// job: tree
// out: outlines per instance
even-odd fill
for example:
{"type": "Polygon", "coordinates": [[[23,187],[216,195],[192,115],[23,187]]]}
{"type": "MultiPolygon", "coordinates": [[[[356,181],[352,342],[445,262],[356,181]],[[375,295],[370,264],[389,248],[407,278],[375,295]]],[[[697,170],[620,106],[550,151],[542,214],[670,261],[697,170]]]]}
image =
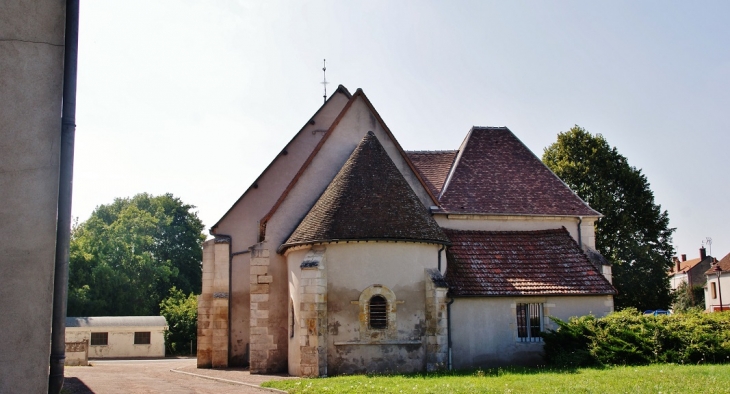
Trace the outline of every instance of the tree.
{"type": "Polygon", "coordinates": [[[197,339],[197,298],[192,292],[187,296],[179,289],[172,287],[169,291],[169,297],[163,300],[160,305],[160,314],[165,317],[169,328],[165,333],[165,343],[169,354],[181,354],[194,351],[195,346],[191,346],[197,339]]]}
{"type": "Polygon", "coordinates": [[[668,211],[662,211],[660,206],[654,203],[654,195],[646,178],[640,170],[629,165],[627,160],[599,134],[594,136],[582,128],[576,126],[568,131],[559,133],[557,141],[545,149],[542,160],[547,166],[593,208],[605,215],[596,225],[596,249],[613,263],[613,283],[619,292],[614,301],[617,309],[634,307],[640,310],[663,308],[667,309],[672,300],[667,273],[671,267],[674,250],[671,244],[671,238],[675,229],[669,227],[668,211]]]}
{"type": "Polygon", "coordinates": [[[683,280],[676,289],[672,291],[673,302],[672,303],[672,308],[674,312],[686,312],[695,309],[704,310],[705,305],[704,292],[703,286],[690,286],[683,280]]]}
{"type": "Polygon", "coordinates": [[[180,199],[168,194],[156,196],[143,193],[130,198],[118,198],[111,204],[98,206],[87,221],[73,228],[70,245],[68,316],[121,315],[151,315],[159,313],[159,303],[173,285],[184,292],[200,292],[201,282],[202,242],[206,239],[202,232],[204,227],[191,205],[184,204],[180,199]]]}

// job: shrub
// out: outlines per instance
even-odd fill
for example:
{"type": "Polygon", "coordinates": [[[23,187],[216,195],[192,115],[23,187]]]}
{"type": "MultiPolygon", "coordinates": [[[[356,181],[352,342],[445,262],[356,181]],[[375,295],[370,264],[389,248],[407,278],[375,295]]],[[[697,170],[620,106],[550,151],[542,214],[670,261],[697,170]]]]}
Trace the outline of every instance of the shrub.
{"type": "Polygon", "coordinates": [[[730,313],[718,313],[706,314],[695,310],[684,313],[666,316],[641,315],[636,309],[626,309],[601,318],[587,316],[571,319],[567,322],[552,318],[558,326],[558,330],[550,330],[543,334],[546,360],[549,364],[561,367],[575,367],[591,365],[638,365],[654,363],[695,363],[706,362],[719,363],[730,362],[730,313]]]}
{"type": "Polygon", "coordinates": [[[165,317],[169,328],[165,333],[165,342],[167,351],[169,355],[182,354],[186,354],[195,350],[196,346],[197,326],[197,297],[192,293],[187,296],[179,289],[172,287],[169,292],[169,296],[160,303],[160,314],[165,317]],[[191,343],[194,345],[191,350],[191,343]]]}

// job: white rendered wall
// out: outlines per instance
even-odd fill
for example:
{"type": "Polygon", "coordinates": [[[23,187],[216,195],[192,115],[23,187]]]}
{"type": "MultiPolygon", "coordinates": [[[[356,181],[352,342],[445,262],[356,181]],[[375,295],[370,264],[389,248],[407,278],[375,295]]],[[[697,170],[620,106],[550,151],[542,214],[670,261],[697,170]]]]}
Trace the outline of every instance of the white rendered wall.
{"type": "Polygon", "coordinates": [[[127,327],[112,326],[108,327],[95,327],[91,329],[87,327],[70,327],[66,329],[66,342],[80,342],[84,340],[89,341],[89,358],[134,358],[138,357],[145,358],[160,358],[165,356],[164,332],[165,327],[152,327],[148,326],[138,327],[127,327]],[[91,345],[91,332],[108,332],[108,345],[91,345]],[[134,345],[134,332],[150,332],[150,344],[142,345],[134,345]]]}
{"type": "Polygon", "coordinates": [[[613,311],[613,301],[611,296],[549,296],[547,297],[484,297],[456,298],[451,307],[452,348],[453,366],[457,369],[514,365],[539,365],[542,361],[542,343],[523,343],[518,340],[516,322],[516,303],[543,303],[545,308],[543,325],[545,329],[557,329],[556,325],[547,316],[553,316],[565,320],[573,316],[580,316],[592,314],[600,318],[613,311]]]}

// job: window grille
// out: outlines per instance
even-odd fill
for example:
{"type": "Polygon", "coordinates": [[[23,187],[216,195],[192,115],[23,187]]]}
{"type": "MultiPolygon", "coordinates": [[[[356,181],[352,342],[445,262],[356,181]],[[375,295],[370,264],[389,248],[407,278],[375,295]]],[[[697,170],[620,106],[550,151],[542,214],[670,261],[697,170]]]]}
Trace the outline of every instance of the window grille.
{"type": "Polygon", "coordinates": [[[106,332],[99,332],[97,333],[92,333],[91,332],[90,345],[95,346],[104,346],[108,345],[108,333],[106,332]]]}
{"type": "Polygon", "coordinates": [[[387,310],[387,300],[383,297],[379,295],[374,295],[376,296],[371,297],[369,305],[369,322],[370,328],[375,329],[386,329],[388,325],[387,310]]]}
{"type": "Polygon", "coordinates": [[[520,303],[516,307],[517,319],[518,337],[520,342],[542,342],[541,334],[540,334],[543,329],[543,304],[539,303],[530,304],[520,303]]]}
{"type": "Polygon", "coordinates": [[[134,344],[138,345],[141,344],[150,344],[151,342],[151,337],[150,332],[135,332],[134,335],[134,344]]]}

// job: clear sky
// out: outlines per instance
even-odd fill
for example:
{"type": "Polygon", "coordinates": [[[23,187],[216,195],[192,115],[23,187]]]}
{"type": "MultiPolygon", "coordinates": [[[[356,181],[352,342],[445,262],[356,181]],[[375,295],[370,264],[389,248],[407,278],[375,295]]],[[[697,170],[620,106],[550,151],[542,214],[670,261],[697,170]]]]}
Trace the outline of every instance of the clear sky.
{"type": "Polygon", "coordinates": [[[471,126],[507,126],[537,155],[575,124],[602,135],[648,177],[656,202],[669,212],[677,252],[695,258],[704,239],[712,237],[711,254],[719,258],[730,252],[730,227],[728,158],[730,134],[730,2],[644,1],[431,1],[111,1],[93,0],[81,4],[77,123],[73,215],[84,222],[96,206],[145,191],[156,195],[169,192],[194,205],[207,228],[217,221],[322,104],[322,60],[326,58],[330,93],[341,83],[351,91],[362,88],[405,150],[457,149],[471,126]]]}

